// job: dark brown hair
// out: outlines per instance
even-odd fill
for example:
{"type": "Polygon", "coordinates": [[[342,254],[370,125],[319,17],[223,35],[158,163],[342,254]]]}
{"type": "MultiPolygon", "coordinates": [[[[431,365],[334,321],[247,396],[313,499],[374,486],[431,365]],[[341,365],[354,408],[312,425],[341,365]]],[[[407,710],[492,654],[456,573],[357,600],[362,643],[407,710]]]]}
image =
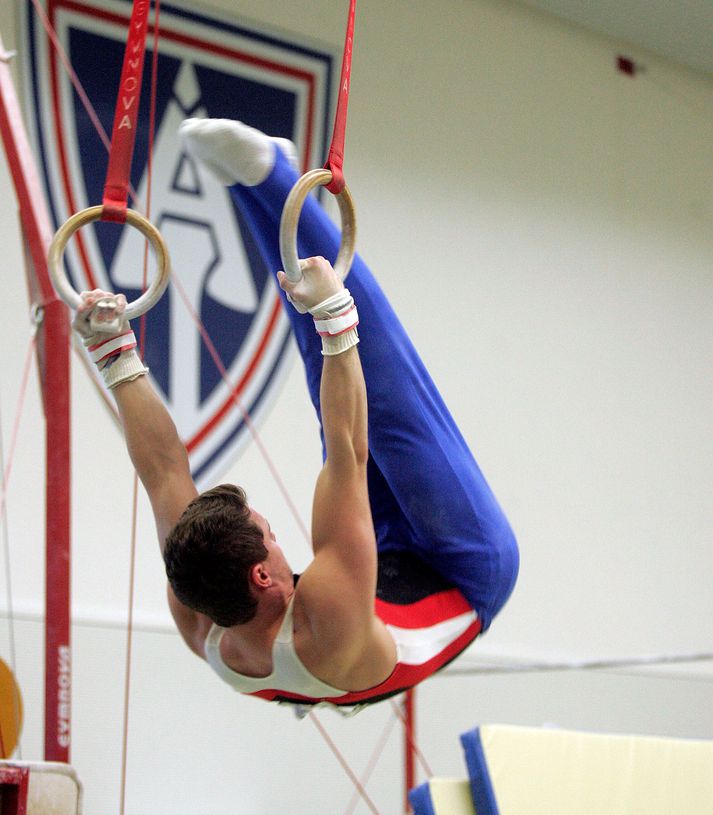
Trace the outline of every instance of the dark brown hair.
{"type": "Polygon", "coordinates": [[[218,625],[226,627],[247,622],[255,616],[257,601],[251,591],[249,575],[252,566],[266,559],[268,551],[264,544],[263,532],[251,518],[245,492],[241,488],[225,484],[204,492],[191,502],[167,537],[163,554],[168,579],[178,600],[187,606],[206,615],[218,625]]]}

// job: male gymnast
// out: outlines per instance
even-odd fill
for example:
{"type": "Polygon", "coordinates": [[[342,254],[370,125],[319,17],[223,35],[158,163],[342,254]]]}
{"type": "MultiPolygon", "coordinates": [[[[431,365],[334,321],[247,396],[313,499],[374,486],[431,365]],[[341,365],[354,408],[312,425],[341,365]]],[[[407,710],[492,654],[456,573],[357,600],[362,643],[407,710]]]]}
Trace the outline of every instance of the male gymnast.
{"type": "MultiPolygon", "coordinates": [[[[191,477],[187,455],[170,416],[153,389],[135,349],[136,341],[125,319],[118,334],[94,334],[88,319],[99,301],[112,303],[114,311],[99,310],[107,319],[123,313],[126,299],[99,291],[84,293],[74,323],[117,401],[129,454],[151,502],[167,574],[169,607],[185,644],[236,690],[269,700],[308,705],[322,702],[350,706],[377,701],[407,689],[446,665],[486,629],[512,592],[518,571],[518,552],[513,533],[466,444],[404,330],[368,268],[357,255],[345,281],[340,280],[325,257],[335,257],[340,235],[312,197],[305,203],[298,242],[303,278],[293,284],[278,270],[277,279],[305,367],[308,388],[321,425],[324,459],[314,492],[311,533],[314,558],[297,580],[264,516],[249,504],[242,488],[224,484],[199,495],[191,477]]],[[[296,180],[291,144],[230,120],[191,120],[183,123],[180,133],[187,151],[228,187],[269,268],[279,269],[278,229],[284,201],[296,180]]]]}

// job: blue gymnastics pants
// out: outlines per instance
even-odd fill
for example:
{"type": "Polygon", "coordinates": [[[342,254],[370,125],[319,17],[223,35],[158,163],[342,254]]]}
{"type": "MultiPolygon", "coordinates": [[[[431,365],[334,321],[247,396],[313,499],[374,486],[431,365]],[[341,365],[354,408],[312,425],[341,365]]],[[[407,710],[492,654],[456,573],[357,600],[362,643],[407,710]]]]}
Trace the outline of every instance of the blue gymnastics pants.
{"type": "MultiPolygon", "coordinates": [[[[345,282],[357,305],[360,318],[358,347],[368,395],[369,441],[368,487],[378,550],[408,549],[463,592],[486,629],[512,592],[518,572],[518,550],[512,530],[408,336],[366,264],[357,255],[345,282]]],[[[238,210],[268,269],[274,274],[281,266],[279,250],[279,224],[284,203],[298,176],[278,149],[275,166],[265,181],[251,188],[237,184],[229,189],[238,210]]],[[[339,232],[313,196],[308,196],[300,221],[297,252],[301,258],[322,255],[334,262],[340,242],[339,232]]],[[[309,315],[300,315],[282,296],[304,364],[310,397],[320,419],[321,340],[309,315]]]]}

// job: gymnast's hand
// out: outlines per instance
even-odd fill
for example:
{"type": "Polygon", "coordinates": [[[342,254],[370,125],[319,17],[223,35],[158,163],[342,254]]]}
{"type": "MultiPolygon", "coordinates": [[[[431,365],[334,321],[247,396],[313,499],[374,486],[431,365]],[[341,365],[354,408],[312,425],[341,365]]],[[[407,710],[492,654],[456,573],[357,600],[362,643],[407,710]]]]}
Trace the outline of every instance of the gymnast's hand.
{"type": "Polygon", "coordinates": [[[290,282],[283,271],[278,271],[277,275],[280,287],[286,292],[290,301],[300,313],[316,313],[316,307],[331,299],[334,295],[344,290],[344,284],[327,260],[320,256],[299,260],[302,276],[298,282],[290,282]]]}
{"type": "Polygon", "coordinates": [[[96,289],[90,292],[83,292],[80,296],[80,301],[73,323],[73,327],[81,337],[90,357],[96,364],[104,379],[106,386],[111,389],[124,382],[132,380],[147,373],[148,369],[142,363],[135,350],[137,344],[135,336],[124,314],[127,304],[125,296],[96,289]]]}
{"type": "Polygon", "coordinates": [[[322,355],[327,356],[337,356],[359,343],[357,328],[359,317],[353,298],[329,262],[321,256],[300,260],[302,276],[298,282],[291,282],[282,270],[277,273],[280,286],[287,294],[288,299],[300,313],[309,312],[314,318],[316,332],[322,337],[322,355]]]}
{"type": "Polygon", "coordinates": [[[124,315],[127,304],[124,294],[114,294],[98,289],[90,292],[86,291],[81,293],[80,300],[73,323],[73,327],[82,337],[86,346],[93,345],[129,330],[129,324],[124,315]]]}

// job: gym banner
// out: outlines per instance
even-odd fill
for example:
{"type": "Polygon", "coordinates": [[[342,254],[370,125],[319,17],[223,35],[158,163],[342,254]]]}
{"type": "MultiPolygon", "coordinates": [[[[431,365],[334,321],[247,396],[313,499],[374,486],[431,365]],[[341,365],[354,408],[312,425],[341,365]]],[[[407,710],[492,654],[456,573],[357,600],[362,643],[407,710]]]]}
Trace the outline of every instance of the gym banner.
{"type": "MultiPolygon", "coordinates": [[[[290,358],[289,327],[269,275],[227,191],[182,150],[176,133],[182,120],[189,117],[231,118],[295,142],[303,170],[323,164],[331,121],[330,100],[337,75],[334,52],[259,28],[233,14],[230,19],[196,12],[192,3],[161,3],[155,136],[153,156],[151,218],[168,243],[173,269],[188,304],[173,285],[147,316],[145,356],[152,380],[173,416],[189,454],[194,477],[201,489],[216,481],[251,439],[239,404],[255,423],[269,409],[290,358]],[[227,385],[200,336],[195,316],[201,320],[229,375],[227,385]]],[[[132,3],[128,0],[45,0],[44,9],[79,83],[76,87],[30,0],[25,0],[23,22],[28,120],[55,228],[78,210],[101,203],[108,158],[107,149],[81,98],[85,93],[107,135],[111,131],[132,3]]],[[[142,289],[144,244],[135,230],[97,222],[80,230],[65,254],[69,278],[77,291],[98,287],[125,293],[129,301],[138,297],[142,289]]],[[[147,192],[152,33],[149,29],[131,184],[143,210],[147,192]]]]}

